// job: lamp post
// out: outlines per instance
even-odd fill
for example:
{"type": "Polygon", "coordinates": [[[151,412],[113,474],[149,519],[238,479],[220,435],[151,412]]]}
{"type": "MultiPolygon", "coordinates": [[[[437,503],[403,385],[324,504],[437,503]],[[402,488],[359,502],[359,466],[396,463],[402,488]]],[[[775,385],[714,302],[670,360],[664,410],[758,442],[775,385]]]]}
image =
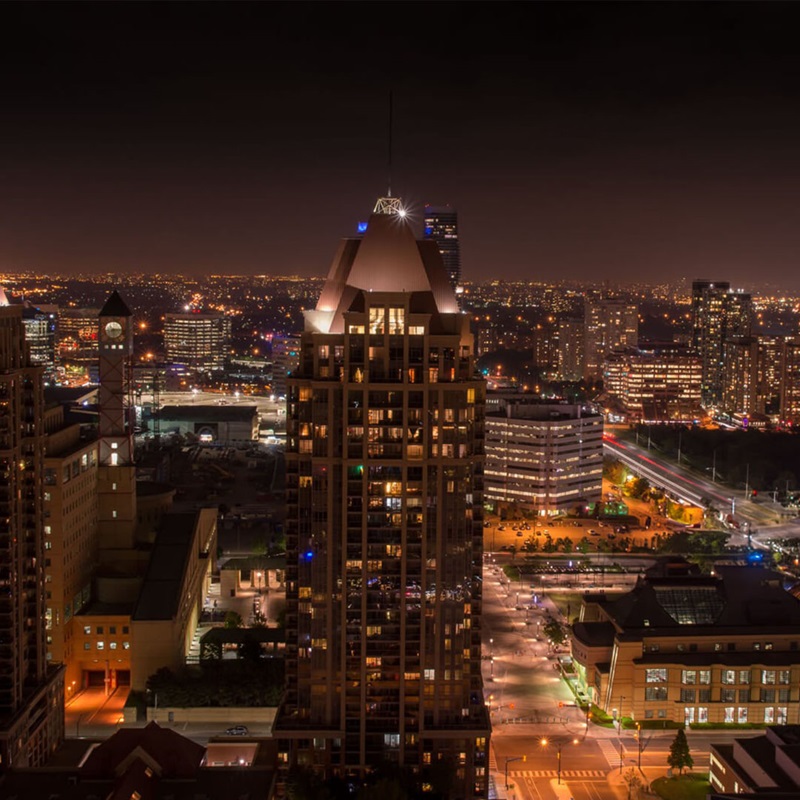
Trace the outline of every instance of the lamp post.
{"type": "MultiPolygon", "coordinates": [[[[563,740],[555,743],[557,750],[557,784],[561,784],[562,758],[562,748],[565,743],[563,740]]],[[[540,742],[542,747],[547,747],[549,742],[547,738],[543,738],[540,742]]],[[[579,743],[577,738],[571,740],[572,745],[576,745],[579,743]]]]}
{"type": "Polygon", "coordinates": [[[636,722],[636,734],[638,749],[638,767],[641,771],[642,749],[641,728],[641,724],[638,722],[636,722]]]}
{"type": "Polygon", "coordinates": [[[622,773],[623,767],[623,742],[621,737],[622,719],[622,712],[624,696],[620,694],[620,708],[617,722],[618,726],[619,761],[619,772],[622,773]]]}
{"type": "Polygon", "coordinates": [[[505,764],[505,787],[507,791],[509,787],[508,780],[508,767],[509,763],[516,761],[526,761],[528,757],[524,755],[517,757],[507,757],[505,764]]]}

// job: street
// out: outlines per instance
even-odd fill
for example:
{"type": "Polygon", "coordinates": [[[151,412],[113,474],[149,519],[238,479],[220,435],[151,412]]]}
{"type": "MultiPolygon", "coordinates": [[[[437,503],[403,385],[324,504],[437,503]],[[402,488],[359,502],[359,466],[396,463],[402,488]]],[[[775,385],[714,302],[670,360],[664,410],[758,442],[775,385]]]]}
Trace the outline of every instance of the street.
{"type": "MultiPolygon", "coordinates": [[[[548,596],[549,587],[537,588],[535,604],[531,592],[508,580],[501,566],[512,562],[509,553],[486,553],[484,574],[483,665],[484,691],[493,725],[491,767],[493,797],[513,800],[622,800],[628,797],[627,781],[632,775],[646,783],[667,773],[666,761],[676,730],[642,730],[640,740],[635,731],[588,725],[584,714],[575,704],[575,698],[556,667],[558,654],[552,652],[540,631],[549,615],[562,622],[566,621],[548,596]]],[[[708,771],[710,744],[759,734],[758,730],[687,731],[696,772],[708,771]]]]}

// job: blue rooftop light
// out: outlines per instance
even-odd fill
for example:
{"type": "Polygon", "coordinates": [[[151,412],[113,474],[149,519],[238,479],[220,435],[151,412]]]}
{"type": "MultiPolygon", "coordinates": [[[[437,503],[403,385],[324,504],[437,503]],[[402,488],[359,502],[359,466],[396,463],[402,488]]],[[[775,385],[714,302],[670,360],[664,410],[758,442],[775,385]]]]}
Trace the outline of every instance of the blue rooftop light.
{"type": "Polygon", "coordinates": [[[357,225],[357,233],[362,234],[366,232],[368,227],[368,223],[366,222],[359,222],[357,225]]]}

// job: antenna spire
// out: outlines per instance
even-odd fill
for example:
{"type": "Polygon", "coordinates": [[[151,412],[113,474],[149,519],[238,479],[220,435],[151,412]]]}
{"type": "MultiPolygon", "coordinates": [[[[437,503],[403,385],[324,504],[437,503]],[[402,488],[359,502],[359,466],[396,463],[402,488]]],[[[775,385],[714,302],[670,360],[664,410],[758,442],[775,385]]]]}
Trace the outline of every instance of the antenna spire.
{"type": "Polygon", "coordinates": [[[388,139],[388,188],[387,197],[392,197],[392,192],[391,186],[392,180],[392,141],[393,119],[393,93],[391,89],[389,92],[388,139]]]}

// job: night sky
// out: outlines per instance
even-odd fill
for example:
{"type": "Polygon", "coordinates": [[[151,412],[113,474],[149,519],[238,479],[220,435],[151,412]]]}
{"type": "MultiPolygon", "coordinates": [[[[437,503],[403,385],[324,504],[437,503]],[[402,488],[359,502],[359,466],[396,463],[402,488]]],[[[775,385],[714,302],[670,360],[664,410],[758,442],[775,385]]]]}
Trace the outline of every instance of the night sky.
{"type": "Polygon", "coordinates": [[[394,97],[393,191],[420,213],[423,203],[453,204],[460,212],[463,272],[467,279],[669,280],[704,276],[758,289],[765,281],[800,290],[800,96],[796,5],[787,3],[330,3],[8,4],[0,6],[4,44],[0,57],[0,271],[325,274],[340,237],[351,234],[387,187],[387,109],[390,88],[394,97]]]}

